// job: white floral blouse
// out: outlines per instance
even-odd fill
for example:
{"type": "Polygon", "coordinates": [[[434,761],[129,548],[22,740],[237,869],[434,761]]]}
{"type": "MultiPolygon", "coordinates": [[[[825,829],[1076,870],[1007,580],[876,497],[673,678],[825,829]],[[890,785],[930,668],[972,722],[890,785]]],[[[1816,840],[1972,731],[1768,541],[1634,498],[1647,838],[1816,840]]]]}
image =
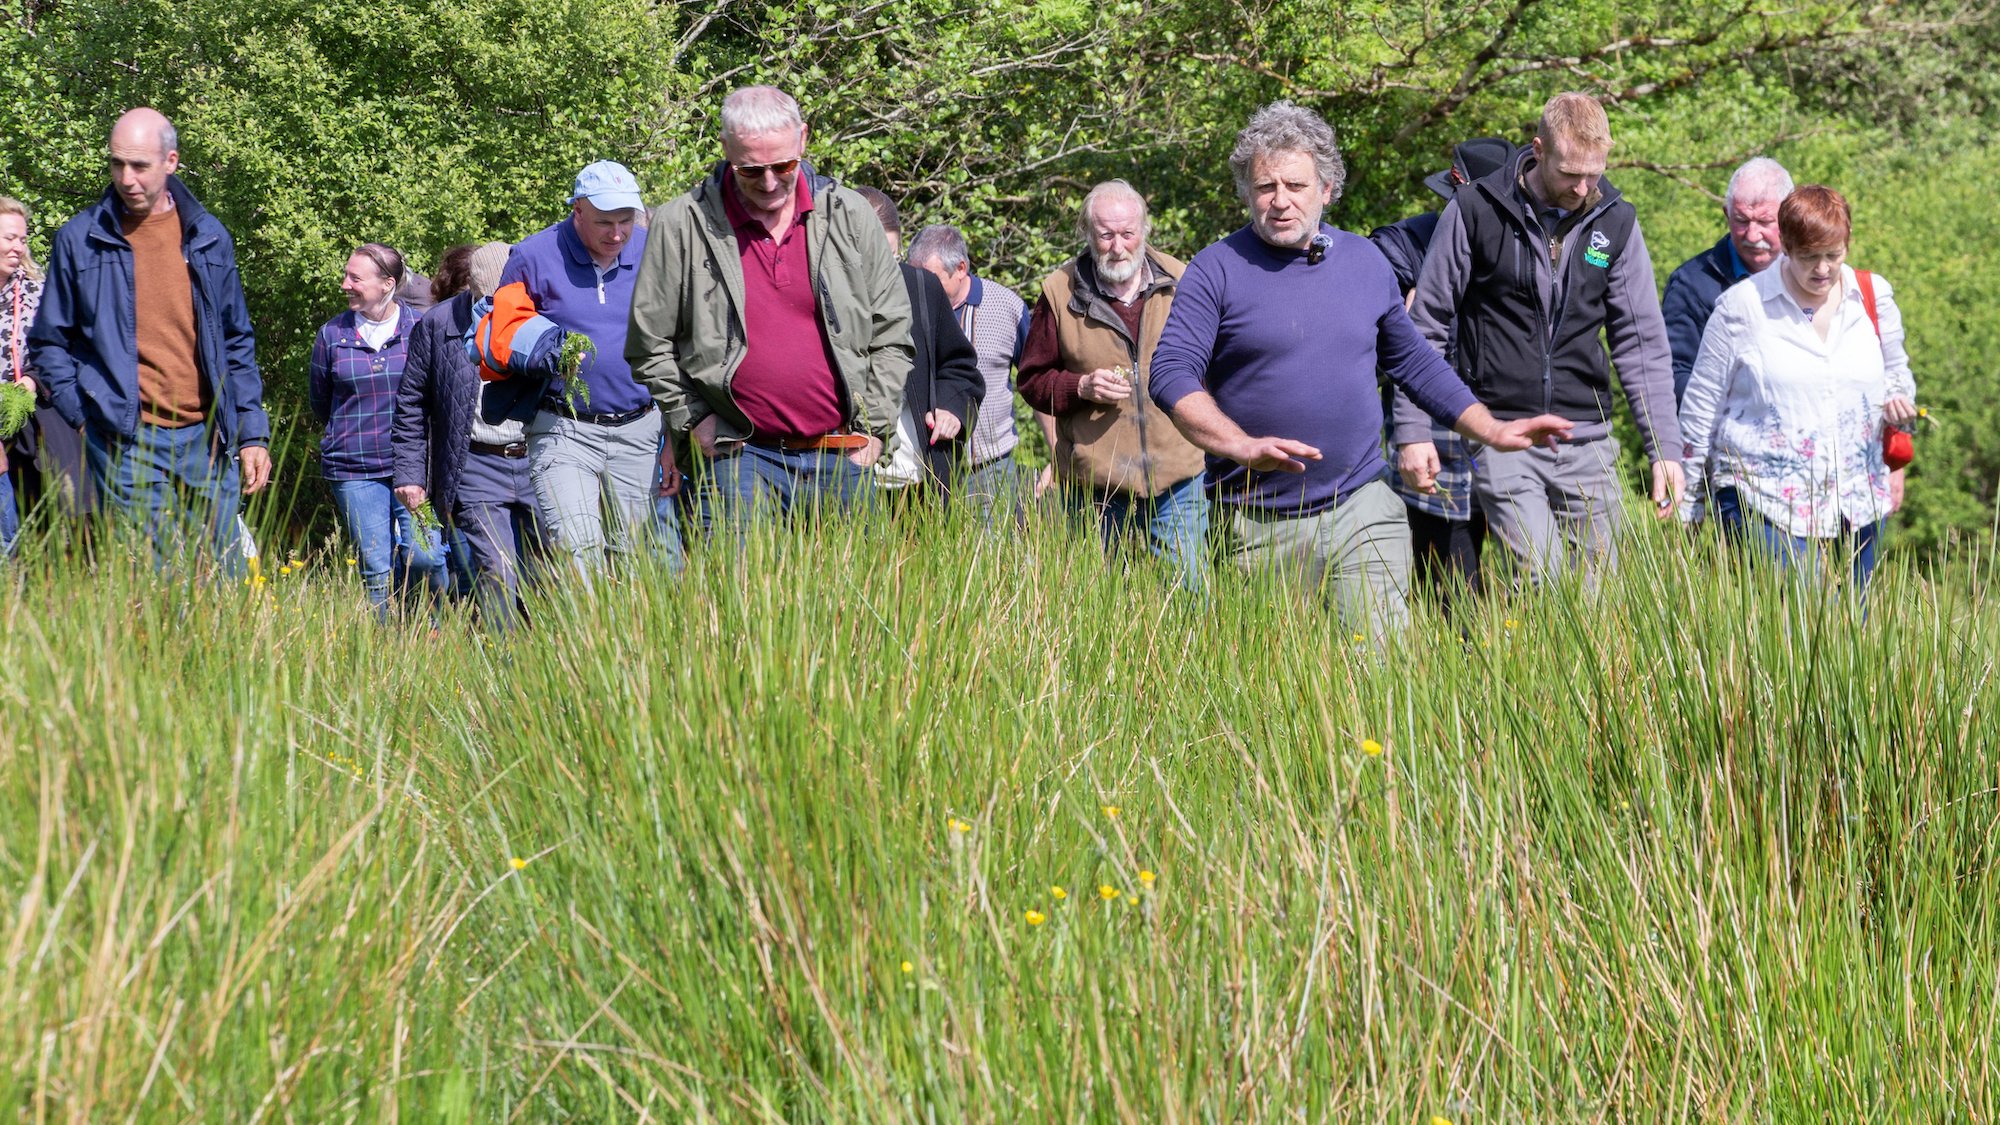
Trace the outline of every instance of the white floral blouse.
{"type": "Polygon", "coordinates": [[[1709,491],[1734,486],[1742,503],[1782,531],[1801,538],[1830,538],[1875,522],[1890,512],[1889,473],[1882,456],[1883,406],[1892,397],[1915,398],[1901,319],[1888,281],[1873,277],[1880,336],[1871,323],[1852,267],[1842,266],[1843,298],[1832,313],[1836,319],[1824,342],[1782,281],[1783,259],[1725,291],[1708,323],[1680,409],[1688,490],[1681,517],[1692,520],[1709,491]]]}

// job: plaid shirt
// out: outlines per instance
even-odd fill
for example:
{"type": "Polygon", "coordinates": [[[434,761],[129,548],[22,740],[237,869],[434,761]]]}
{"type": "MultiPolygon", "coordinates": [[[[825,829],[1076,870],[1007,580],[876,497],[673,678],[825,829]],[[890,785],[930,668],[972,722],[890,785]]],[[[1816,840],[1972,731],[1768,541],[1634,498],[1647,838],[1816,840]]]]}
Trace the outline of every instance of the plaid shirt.
{"type": "MultiPolygon", "coordinates": [[[[1434,516],[1457,522],[1469,521],[1479,508],[1471,487],[1472,470],[1475,454],[1472,444],[1452,430],[1433,423],[1430,440],[1436,445],[1440,464],[1435,493],[1427,494],[1413,490],[1405,484],[1399,472],[1391,472],[1388,477],[1392,487],[1410,507],[1434,516]]],[[[1392,466],[1396,461],[1397,447],[1390,443],[1388,453],[1392,466]]]]}
{"type": "Polygon", "coordinates": [[[314,341],[309,370],[309,394],[313,413],[326,427],[321,444],[322,473],[327,480],[389,479],[392,475],[391,426],[406,360],[408,338],[420,316],[399,302],[395,331],[378,351],[370,349],[357,332],[354,312],[344,312],[323,325],[314,341]]]}

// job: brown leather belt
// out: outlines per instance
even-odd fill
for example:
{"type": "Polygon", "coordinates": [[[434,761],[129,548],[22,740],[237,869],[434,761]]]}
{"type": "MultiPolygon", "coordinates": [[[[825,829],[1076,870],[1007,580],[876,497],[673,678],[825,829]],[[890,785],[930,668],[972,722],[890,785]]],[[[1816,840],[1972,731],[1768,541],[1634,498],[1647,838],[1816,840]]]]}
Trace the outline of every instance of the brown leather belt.
{"type": "Polygon", "coordinates": [[[528,456],[526,441],[503,444],[497,444],[472,441],[469,445],[470,452],[516,459],[522,459],[528,456]]]}
{"type": "Polygon", "coordinates": [[[822,435],[798,437],[754,436],[748,440],[748,444],[788,451],[849,451],[866,448],[871,440],[870,435],[855,433],[834,433],[822,435]]]}

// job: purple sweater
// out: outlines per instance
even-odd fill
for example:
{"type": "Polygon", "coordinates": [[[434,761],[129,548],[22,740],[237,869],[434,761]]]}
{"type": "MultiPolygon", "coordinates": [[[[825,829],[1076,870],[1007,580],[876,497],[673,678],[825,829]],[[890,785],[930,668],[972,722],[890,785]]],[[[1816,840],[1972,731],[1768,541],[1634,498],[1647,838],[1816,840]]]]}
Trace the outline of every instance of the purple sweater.
{"type": "Polygon", "coordinates": [[[1418,406],[1449,425],[1477,401],[1447,363],[1417,333],[1404,308],[1393,270],[1368,239],[1323,225],[1321,231],[1333,241],[1323,261],[1309,266],[1304,252],[1270,247],[1247,226],[1196,254],[1181,281],[1149,374],[1152,397],[1165,411],[1196,390],[1208,390],[1221,410],[1252,436],[1270,435],[1300,440],[1318,448],[1324,457],[1301,474],[1254,472],[1232,461],[1208,457],[1208,491],[1214,499],[1296,516],[1326,511],[1388,470],[1380,449],[1384,416],[1375,370],[1384,369],[1418,406]]]}

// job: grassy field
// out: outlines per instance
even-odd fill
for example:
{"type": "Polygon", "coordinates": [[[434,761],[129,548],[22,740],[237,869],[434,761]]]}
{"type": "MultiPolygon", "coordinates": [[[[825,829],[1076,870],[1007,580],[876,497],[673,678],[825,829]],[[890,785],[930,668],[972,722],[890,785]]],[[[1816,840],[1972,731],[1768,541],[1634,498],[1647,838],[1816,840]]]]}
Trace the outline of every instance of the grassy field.
{"type": "Polygon", "coordinates": [[[1071,1120],[1995,1120],[2000,1114],[2000,932],[1990,559],[1964,556],[1936,583],[1894,565],[1879,578],[1865,623],[1839,595],[1798,596],[1680,533],[1638,528],[1614,583],[1488,602],[1459,630],[1427,610],[1396,650],[1378,655],[1296,595],[1223,575],[1206,605],[1166,600],[1152,565],[1109,566],[1082,535],[879,524],[756,540],[747,559],[705,554],[677,584],[658,573],[541,606],[533,633],[487,645],[455,619],[438,628],[374,628],[338,554],[249,587],[167,583],[121,563],[16,566],[0,632],[8,720],[0,733],[0,1077],[17,1119],[38,1121],[1071,1120]]]}

